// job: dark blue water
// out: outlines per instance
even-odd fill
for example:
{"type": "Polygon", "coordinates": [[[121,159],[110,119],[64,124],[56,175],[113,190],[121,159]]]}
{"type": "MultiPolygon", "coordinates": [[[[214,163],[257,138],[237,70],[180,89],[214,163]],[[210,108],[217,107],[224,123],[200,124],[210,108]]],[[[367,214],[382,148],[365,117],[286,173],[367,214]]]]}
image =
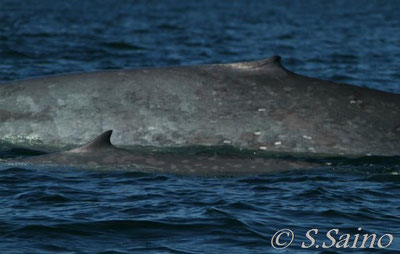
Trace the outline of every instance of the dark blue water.
{"type": "MultiPolygon", "coordinates": [[[[120,171],[112,172],[85,171],[63,168],[11,168],[0,164],[0,253],[283,253],[271,247],[271,239],[278,230],[286,228],[295,232],[295,239],[285,252],[290,253],[311,251],[300,247],[303,241],[307,245],[311,244],[305,233],[311,229],[319,229],[318,235],[312,234],[317,241],[311,249],[314,253],[323,252],[322,243],[331,244],[325,233],[337,227],[339,234],[332,234],[337,241],[340,235],[351,234],[350,246],[358,234],[393,235],[394,241],[387,249],[374,251],[400,251],[400,158],[372,158],[356,161],[343,161],[340,170],[328,169],[243,177],[215,178],[146,174],[120,171]]],[[[0,81],[11,80],[55,73],[101,69],[227,62],[265,58],[274,55],[282,55],[285,67],[301,74],[400,93],[400,3],[396,1],[102,1],[24,1],[0,0],[0,81]]],[[[0,148],[2,158],[24,155],[26,151],[0,148]]],[[[344,249],[333,247],[326,251],[341,253],[344,249]]],[[[365,252],[367,249],[345,249],[356,252],[365,252]]],[[[382,244],[387,243],[389,238],[385,235],[382,244]]],[[[282,234],[281,242],[288,240],[282,234]]]]}

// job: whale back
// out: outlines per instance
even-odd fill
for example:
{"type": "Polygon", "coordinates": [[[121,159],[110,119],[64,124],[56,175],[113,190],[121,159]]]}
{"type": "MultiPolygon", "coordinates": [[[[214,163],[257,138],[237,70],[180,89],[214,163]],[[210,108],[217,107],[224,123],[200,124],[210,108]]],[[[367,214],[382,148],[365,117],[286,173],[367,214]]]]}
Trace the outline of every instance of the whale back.
{"type": "Polygon", "coordinates": [[[229,145],[237,149],[258,150],[279,153],[335,156],[400,155],[400,95],[303,76],[289,71],[282,66],[280,56],[256,61],[192,66],[115,70],[57,75],[11,82],[0,85],[0,141],[31,148],[58,150],[87,144],[92,138],[105,130],[114,129],[113,142],[120,147],[156,147],[160,149],[175,147],[212,146],[229,145]]]}

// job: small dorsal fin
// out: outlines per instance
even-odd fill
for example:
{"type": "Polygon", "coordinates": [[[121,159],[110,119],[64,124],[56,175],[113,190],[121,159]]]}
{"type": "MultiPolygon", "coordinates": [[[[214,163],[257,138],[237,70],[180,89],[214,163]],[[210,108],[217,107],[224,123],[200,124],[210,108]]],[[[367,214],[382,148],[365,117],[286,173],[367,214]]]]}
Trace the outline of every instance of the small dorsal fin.
{"type": "Polygon", "coordinates": [[[112,145],[110,140],[113,130],[110,130],[106,131],[97,137],[87,144],[85,145],[72,150],[69,151],[71,152],[88,152],[93,151],[110,148],[114,148],[114,146],[112,145]]]}
{"type": "Polygon", "coordinates": [[[281,56],[277,55],[269,58],[248,62],[249,67],[256,68],[261,68],[265,66],[275,65],[276,66],[281,66],[281,60],[282,60],[281,56]]]}
{"type": "Polygon", "coordinates": [[[244,62],[240,62],[236,63],[228,64],[227,65],[236,69],[238,69],[250,71],[255,71],[282,70],[286,71],[286,69],[282,66],[281,61],[281,57],[277,55],[278,56],[272,56],[272,57],[260,60],[244,62]]]}
{"type": "Polygon", "coordinates": [[[106,131],[97,137],[89,143],[88,144],[83,147],[86,147],[88,149],[95,149],[107,147],[112,146],[110,139],[112,134],[113,130],[110,130],[106,131]]]}

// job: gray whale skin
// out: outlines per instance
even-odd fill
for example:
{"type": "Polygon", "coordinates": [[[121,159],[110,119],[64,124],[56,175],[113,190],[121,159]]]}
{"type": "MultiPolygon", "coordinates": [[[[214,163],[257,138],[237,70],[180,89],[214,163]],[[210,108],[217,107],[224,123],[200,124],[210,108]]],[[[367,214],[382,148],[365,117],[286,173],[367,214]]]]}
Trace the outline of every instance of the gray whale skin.
{"type": "Polygon", "coordinates": [[[297,158],[269,158],[242,156],[214,155],[192,155],[173,153],[155,153],[131,151],[120,149],[112,145],[110,141],[112,130],[105,132],[86,145],[67,151],[47,154],[8,161],[10,165],[25,166],[36,165],[47,166],[64,166],[82,169],[113,170],[132,170],[137,172],[154,173],[170,173],[180,175],[206,175],[217,176],[242,175],[268,173],[272,173],[296,169],[307,169],[320,166],[318,163],[307,162],[297,158]]]}
{"type": "Polygon", "coordinates": [[[400,155],[400,95],[386,92],[307,77],[290,72],[281,65],[279,55],[259,61],[191,66],[104,71],[56,75],[9,82],[0,85],[0,142],[37,149],[59,150],[84,144],[100,133],[110,129],[115,130],[114,143],[122,148],[142,146],[159,147],[177,147],[230,145],[234,148],[282,153],[333,156],[363,156],[367,155],[388,156],[400,155]]]}

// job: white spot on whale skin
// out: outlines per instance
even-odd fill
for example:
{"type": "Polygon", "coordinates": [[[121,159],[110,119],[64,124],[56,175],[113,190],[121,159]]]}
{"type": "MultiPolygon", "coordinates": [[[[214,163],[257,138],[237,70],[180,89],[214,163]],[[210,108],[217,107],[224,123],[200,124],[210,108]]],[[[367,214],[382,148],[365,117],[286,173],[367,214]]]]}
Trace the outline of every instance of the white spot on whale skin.
{"type": "Polygon", "coordinates": [[[65,106],[67,104],[64,100],[60,99],[57,99],[57,104],[60,106],[65,106]]]}
{"type": "Polygon", "coordinates": [[[281,141],[277,141],[273,144],[277,145],[281,145],[283,143],[281,141]]]}
{"type": "Polygon", "coordinates": [[[261,132],[257,131],[258,132],[254,132],[254,135],[258,136],[261,135],[261,132]]]}
{"type": "Polygon", "coordinates": [[[350,104],[360,104],[364,102],[361,100],[350,100],[350,104]]]}
{"type": "Polygon", "coordinates": [[[226,144],[230,144],[233,143],[229,140],[224,140],[223,143],[226,144]]]}
{"type": "Polygon", "coordinates": [[[267,147],[265,146],[261,146],[260,145],[259,150],[267,150],[267,147]]]}
{"type": "Polygon", "coordinates": [[[264,108],[259,108],[258,111],[261,112],[265,112],[267,110],[264,108]]]}
{"type": "Polygon", "coordinates": [[[311,140],[312,138],[312,137],[304,135],[302,137],[305,139],[311,140]]]}

